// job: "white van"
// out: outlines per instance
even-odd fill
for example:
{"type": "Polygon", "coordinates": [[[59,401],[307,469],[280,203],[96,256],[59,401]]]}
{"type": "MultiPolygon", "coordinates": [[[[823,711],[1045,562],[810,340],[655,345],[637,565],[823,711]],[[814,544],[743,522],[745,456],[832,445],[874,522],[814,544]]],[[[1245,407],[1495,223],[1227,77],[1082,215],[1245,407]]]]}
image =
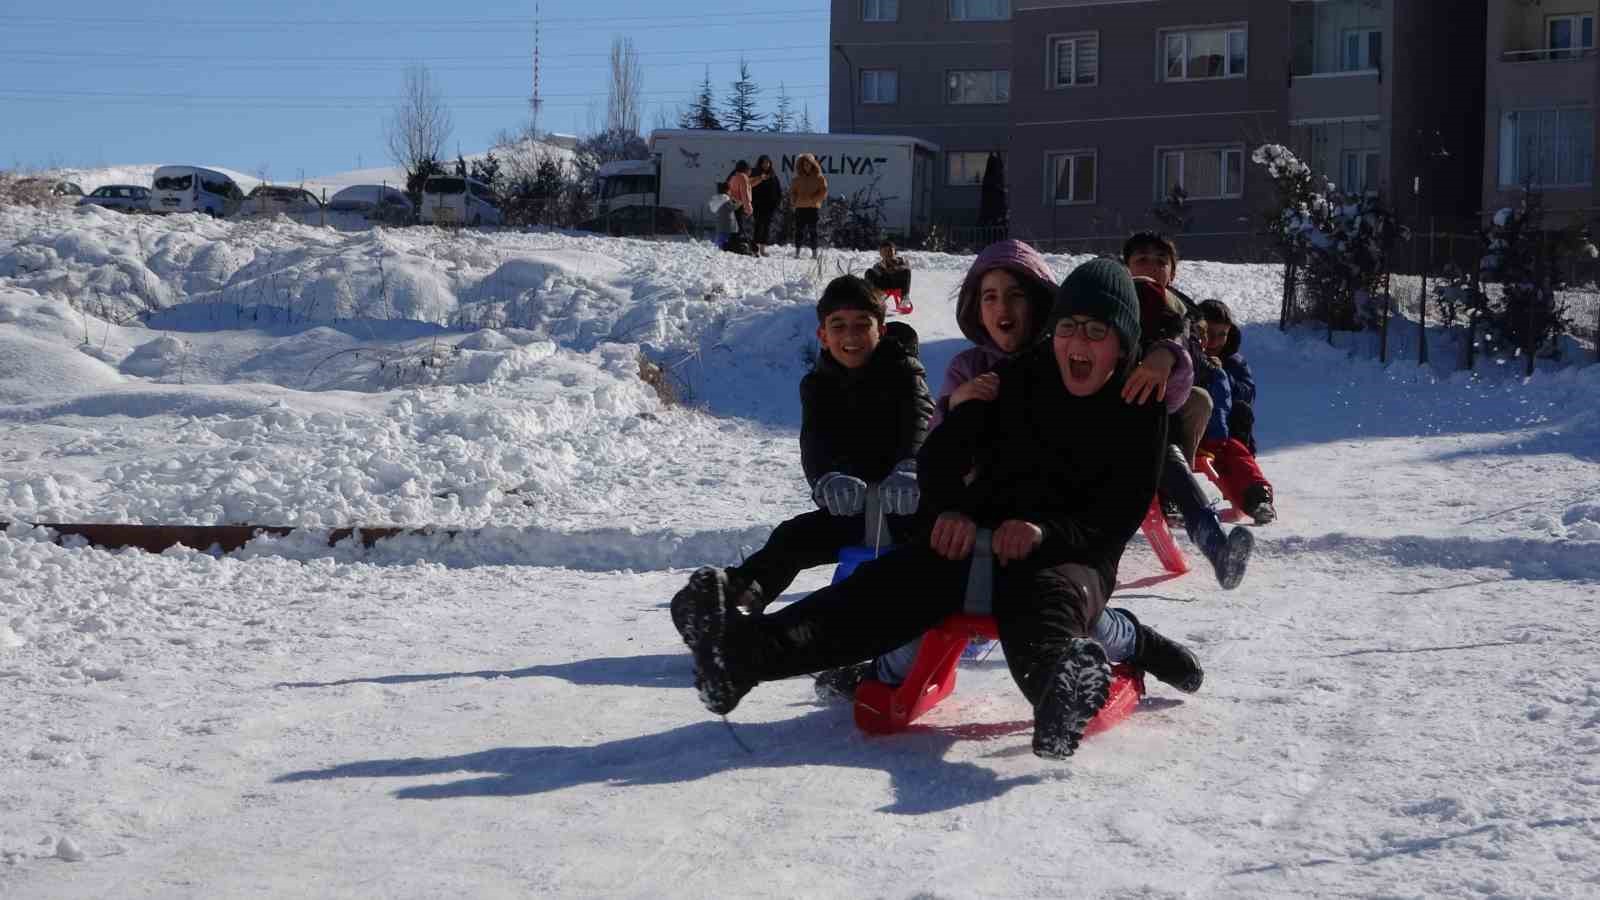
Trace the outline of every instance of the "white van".
{"type": "Polygon", "coordinates": [[[229,176],[217,171],[193,166],[163,166],[154,172],[149,202],[151,211],[158,213],[201,212],[217,217],[228,216],[236,212],[245,199],[242,190],[229,176]]]}
{"type": "Polygon", "coordinates": [[[452,225],[500,225],[504,220],[491,188],[486,184],[475,179],[449,175],[437,175],[428,178],[423,186],[420,220],[423,224],[452,225]]]}

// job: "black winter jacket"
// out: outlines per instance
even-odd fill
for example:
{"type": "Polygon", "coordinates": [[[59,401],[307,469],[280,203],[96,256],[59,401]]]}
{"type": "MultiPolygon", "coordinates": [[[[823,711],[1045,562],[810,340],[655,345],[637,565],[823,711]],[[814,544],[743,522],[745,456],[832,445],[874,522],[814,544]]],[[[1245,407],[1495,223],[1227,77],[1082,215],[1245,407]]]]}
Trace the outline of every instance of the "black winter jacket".
{"type": "Polygon", "coordinates": [[[800,440],[803,469],[810,484],[826,473],[836,471],[873,483],[884,479],[901,460],[915,458],[927,435],[933,403],[917,353],[915,333],[907,326],[890,328],[865,366],[856,370],[845,369],[823,349],[813,370],[800,381],[802,416],[800,440]]]}
{"type": "Polygon", "coordinates": [[[752,206],[754,211],[758,213],[769,214],[777,210],[781,204],[784,194],[784,188],[778,175],[774,172],[772,176],[755,185],[752,190],[752,206]]]}
{"type": "Polygon", "coordinates": [[[1118,565],[1125,546],[1140,526],[1155,493],[1165,456],[1167,417],[1165,405],[1157,401],[1134,407],[1120,399],[1120,375],[1092,397],[1076,398],[1065,389],[1049,343],[994,370],[1001,381],[996,401],[971,400],[953,409],[929,437],[919,457],[920,510],[925,534],[941,512],[965,513],[981,527],[995,528],[1009,518],[1029,521],[1043,529],[1043,541],[1028,562],[1045,568],[1073,562],[1097,568],[1108,594],[1115,587],[1118,565]],[[962,477],[975,467],[977,475],[969,486],[962,477]]]}

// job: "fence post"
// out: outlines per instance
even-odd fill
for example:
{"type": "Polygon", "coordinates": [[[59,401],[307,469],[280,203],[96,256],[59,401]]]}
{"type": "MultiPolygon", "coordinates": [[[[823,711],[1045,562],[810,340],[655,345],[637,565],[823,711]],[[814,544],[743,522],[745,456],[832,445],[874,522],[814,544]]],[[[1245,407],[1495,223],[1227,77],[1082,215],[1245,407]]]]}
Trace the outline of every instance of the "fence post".
{"type": "Polygon", "coordinates": [[[1435,230],[1435,222],[1434,217],[1430,216],[1429,223],[1427,260],[1421,272],[1420,306],[1419,319],[1419,352],[1418,365],[1429,365],[1429,352],[1427,331],[1428,274],[1433,265],[1433,242],[1435,230]]]}

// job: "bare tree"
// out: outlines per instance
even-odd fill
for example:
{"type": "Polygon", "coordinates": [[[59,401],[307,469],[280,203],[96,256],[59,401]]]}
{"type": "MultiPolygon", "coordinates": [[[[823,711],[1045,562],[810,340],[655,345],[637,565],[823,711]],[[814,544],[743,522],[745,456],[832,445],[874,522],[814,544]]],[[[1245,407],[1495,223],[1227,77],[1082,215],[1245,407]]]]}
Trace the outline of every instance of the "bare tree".
{"type": "Polygon", "coordinates": [[[426,65],[417,63],[403,69],[402,92],[399,102],[385,123],[384,135],[391,159],[409,173],[415,172],[422,161],[439,157],[453,129],[452,115],[432,82],[430,71],[426,65]]]}
{"type": "Polygon", "coordinates": [[[638,133],[641,122],[643,76],[638,53],[631,39],[618,36],[613,38],[610,53],[610,80],[607,103],[606,130],[638,133]]]}

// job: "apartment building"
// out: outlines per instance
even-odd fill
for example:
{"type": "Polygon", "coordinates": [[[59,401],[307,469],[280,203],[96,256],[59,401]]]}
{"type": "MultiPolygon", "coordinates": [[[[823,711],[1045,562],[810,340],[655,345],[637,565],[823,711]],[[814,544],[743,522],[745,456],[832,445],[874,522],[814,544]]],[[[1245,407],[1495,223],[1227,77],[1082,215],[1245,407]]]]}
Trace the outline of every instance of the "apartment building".
{"type": "Polygon", "coordinates": [[[1013,235],[1049,245],[1111,247],[1121,235],[1145,226],[1180,232],[1189,252],[1216,258],[1249,256],[1259,249],[1254,235],[1273,199],[1271,184],[1248,156],[1265,141],[1289,144],[1314,167],[1349,190],[1378,189],[1405,211],[1470,212],[1477,206],[1482,172],[1483,0],[988,0],[835,0],[832,130],[903,131],[937,143],[946,151],[938,205],[943,220],[957,224],[974,218],[978,201],[972,169],[992,149],[1006,153],[1013,235]],[[861,101],[877,80],[864,60],[895,61],[894,103],[861,101]],[[984,21],[970,21],[975,4],[983,4],[984,21]]]}
{"type": "Polygon", "coordinates": [[[831,0],[829,127],[830,132],[913,135],[937,144],[943,152],[933,203],[947,221],[971,222],[977,216],[981,179],[989,151],[1005,148],[1011,130],[1012,0],[831,0]]]}
{"type": "Polygon", "coordinates": [[[1596,50],[1596,0],[1544,0],[1536,6],[1520,0],[1489,0],[1485,52],[1487,103],[1482,142],[1482,191],[1485,210],[1516,204],[1522,185],[1529,184],[1542,190],[1546,209],[1554,213],[1600,208],[1600,180],[1595,177],[1600,148],[1595,128],[1595,109],[1600,96],[1600,59],[1596,50]]]}

